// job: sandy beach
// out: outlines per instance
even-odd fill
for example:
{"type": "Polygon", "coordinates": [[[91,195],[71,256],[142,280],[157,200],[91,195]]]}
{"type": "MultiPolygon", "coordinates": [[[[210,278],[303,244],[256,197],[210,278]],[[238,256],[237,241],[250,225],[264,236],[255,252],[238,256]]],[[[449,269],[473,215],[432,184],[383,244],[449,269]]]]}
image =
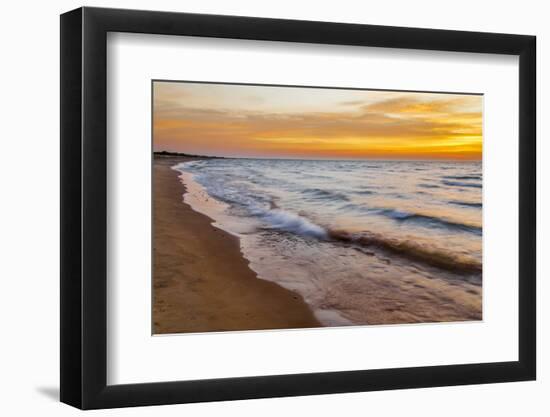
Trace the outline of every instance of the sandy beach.
{"type": "Polygon", "coordinates": [[[178,178],[178,172],[171,169],[174,164],[191,159],[182,157],[154,157],[154,183],[153,277],[153,334],[218,331],[304,328],[321,326],[301,296],[274,283],[259,279],[240,252],[238,238],[213,226],[211,219],[192,210],[190,206],[184,203],[182,198],[185,188],[178,178]]]}

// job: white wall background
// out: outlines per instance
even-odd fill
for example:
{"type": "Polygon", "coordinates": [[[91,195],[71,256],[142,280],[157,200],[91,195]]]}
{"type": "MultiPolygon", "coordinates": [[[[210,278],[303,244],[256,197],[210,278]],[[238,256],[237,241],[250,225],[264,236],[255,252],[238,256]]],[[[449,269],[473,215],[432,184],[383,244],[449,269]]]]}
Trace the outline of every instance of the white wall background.
{"type": "MultiPolygon", "coordinates": [[[[0,294],[0,320],[2,331],[0,350],[0,409],[3,415],[76,415],[78,411],[58,402],[58,363],[59,189],[59,14],[82,5],[77,1],[61,0],[54,3],[33,1],[5,3],[0,24],[1,62],[0,112],[1,116],[0,188],[2,195],[0,206],[0,278],[3,284],[0,294]]],[[[550,341],[550,328],[545,321],[550,315],[550,303],[543,303],[550,295],[550,285],[545,278],[550,272],[550,263],[544,258],[550,249],[550,223],[539,214],[550,209],[550,192],[542,190],[550,176],[550,164],[541,164],[550,157],[550,148],[541,140],[549,131],[549,122],[543,119],[550,95],[550,85],[543,73],[548,72],[550,56],[550,27],[544,2],[533,0],[513,1],[415,1],[397,0],[385,2],[280,0],[274,1],[232,0],[147,1],[143,0],[89,1],[85,5],[205,13],[228,14],[434,28],[533,34],[538,36],[539,238],[539,379],[535,382],[292,398],[98,411],[96,415],[168,416],[183,414],[205,416],[307,415],[330,416],[337,414],[355,415],[460,416],[488,415],[511,416],[519,415],[544,416],[550,414],[550,362],[547,357],[550,341]]]]}

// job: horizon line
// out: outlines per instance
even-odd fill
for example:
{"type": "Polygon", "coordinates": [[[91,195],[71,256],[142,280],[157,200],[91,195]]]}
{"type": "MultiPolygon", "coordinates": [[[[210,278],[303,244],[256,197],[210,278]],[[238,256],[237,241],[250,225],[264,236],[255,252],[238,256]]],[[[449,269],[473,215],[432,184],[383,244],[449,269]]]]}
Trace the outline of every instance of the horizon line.
{"type": "Polygon", "coordinates": [[[390,162],[394,161],[413,162],[483,162],[482,158],[478,159],[458,159],[444,158],[440,159],[432,158],[428,159],[404,158],[397,158],[393,159],[389,158],[337,158],[293,157],[273,157],[251,156],[225,156],[201,154],[192,154],[184,152],[163,150],[159,151],[154,150],[152,154],[165,154],[171,156],[179,156],[201,158],[224,159],[246,159],[275,160],[322,161],[371,161],[390,162]]]}

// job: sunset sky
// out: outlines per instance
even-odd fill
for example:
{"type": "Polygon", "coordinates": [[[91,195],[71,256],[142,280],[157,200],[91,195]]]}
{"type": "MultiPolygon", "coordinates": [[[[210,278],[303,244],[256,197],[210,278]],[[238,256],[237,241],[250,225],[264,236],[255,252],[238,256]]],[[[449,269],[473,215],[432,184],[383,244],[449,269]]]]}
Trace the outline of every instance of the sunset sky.
{"type": "Polygon", "coordinates": [[[338,159],[442,159],[481,160],[482,142],[482,95],[467,95],[333,89],[278,87],[155,81],[153,87],[153,119],[154,149],[215,156],[275,158],[338,159]]]}

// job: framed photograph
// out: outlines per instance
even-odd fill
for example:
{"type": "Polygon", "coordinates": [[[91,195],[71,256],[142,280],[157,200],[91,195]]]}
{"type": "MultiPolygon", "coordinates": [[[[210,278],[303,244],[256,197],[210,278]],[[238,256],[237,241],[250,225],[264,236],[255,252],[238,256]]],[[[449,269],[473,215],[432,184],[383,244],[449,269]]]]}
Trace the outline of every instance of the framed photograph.
{"type": "Polygon", "coordinates": [[[227,16],[93,8],[84,7],[61,15],[61,402],[86,409],[532,380],[536,374],[535,37],[531,36],[227,16]]]}

